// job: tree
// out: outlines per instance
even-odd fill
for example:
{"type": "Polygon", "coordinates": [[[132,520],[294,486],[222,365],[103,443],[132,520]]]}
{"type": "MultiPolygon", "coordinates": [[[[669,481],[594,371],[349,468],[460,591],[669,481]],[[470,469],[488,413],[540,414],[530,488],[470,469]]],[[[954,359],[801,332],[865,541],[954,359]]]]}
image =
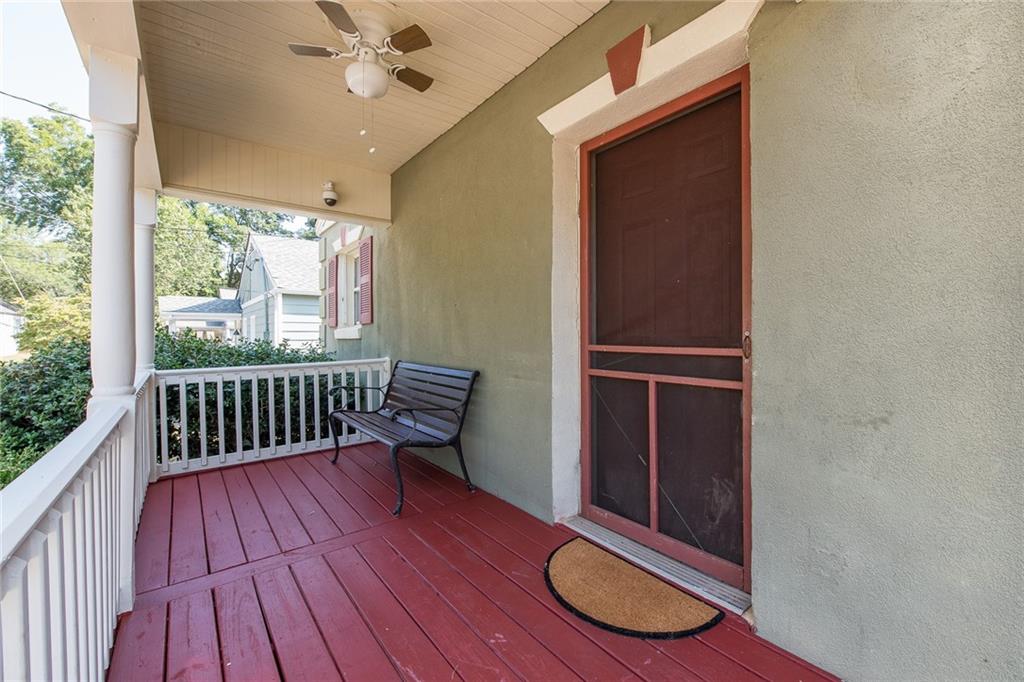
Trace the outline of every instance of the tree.
{"type": "Polygon", "coordinates": [[[38,293],[27,300],[24,305],[25,324],[17,338],[19,350],[26,351],[38,351],[57,341],[79,341],[88,343],[90,337],[91,309],[91,293],[86,289],[71,296],[57,297],[44,293],[38,293]]]}
{"type": "Polygon", "coordinates": [[[42,293],[58,296],[67,296],[75,290],[75,280],[70,263],[71,255],[66,243],[40,238],[33,228],[22,226],[0,216],[0,299],[17,302],[22,296],[26,298],[42,293]]]}
{"type": "Polygon", "coordinates": [[[91,187],[93,166],[93,142],[83,126],[70,116],[55,115],[50,117],[31,117],[26,123],[13,119],[4,119],[0,124],[0,143],[2,150],[0,157],[0,214],[17,224],[56,236],[66,235],[67,227],[63,220],[63,211],[69,197],[77,187],[91,187]]]}
{"type": "Polygon", "coordinates": [[[171,197],[161,196],[158,201],[157,224],[155,231],[155,287],[157,295],[215,296],[219,287],[223,285],[221,251],[217,243],[209,235],[207,225],[182,201],[171,197]]]}

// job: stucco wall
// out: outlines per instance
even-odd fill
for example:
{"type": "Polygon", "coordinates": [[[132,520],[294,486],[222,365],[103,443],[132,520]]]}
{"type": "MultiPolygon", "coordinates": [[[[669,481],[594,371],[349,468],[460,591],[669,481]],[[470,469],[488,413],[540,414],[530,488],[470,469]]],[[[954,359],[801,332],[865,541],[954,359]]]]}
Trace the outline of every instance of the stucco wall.
{"type": "MultiPolygon", "coordinates": [[[[342,355],[374,356],[380,354],[479,369],[482,374],[467,424],[465,448],[471,475],[483,487],[540,517],[551,518],[550,412],[551,139],[535,117],[606,71],[604,51],[644,23],[651,23],[654,41],[703,13],[715,3],[656,3],[614,3],[584,24],[466,118],[397,171],[392,178],[392,227],[375,232],[375,324],[363,328],[361,342],[343,342],[342,355]]],[[[426,456],[457,471],[454,454],[432,452],[426,456]]]]}
{"type": "Polygon", "coordinates": [[[753,465],[753,605],[760,634],[851,679],[1022,679],[1023,675],[1024,473],[1022,261],[1024,112],[1024,5],[1009,3],[944,5],[939,4],[768,3],[751,30],[754,389],[753,465]]]}

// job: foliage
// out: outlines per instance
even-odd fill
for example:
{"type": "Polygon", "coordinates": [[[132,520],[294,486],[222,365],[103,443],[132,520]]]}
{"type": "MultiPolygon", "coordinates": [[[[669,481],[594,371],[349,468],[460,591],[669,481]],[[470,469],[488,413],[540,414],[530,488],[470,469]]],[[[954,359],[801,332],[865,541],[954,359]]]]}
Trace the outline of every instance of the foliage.
{"type": "Polygon", "coordinates": [[[59,340],[37,350],[28,359],[18,362],[0,363],[0,468],[6,478],[19,466],[28,465],[58,443],[83,421],[91,382],[89,367],[89,344],[78,340],[59,340]]]}
{"type": "Polygon", "coordinates": [[[64,208],[72,192],[78,187],[92,187],[93,149],[92,140],[83,126],[70,116],[54,115],[33,117],[24,122],[13,119],[4,119],[0,124],[0,142],[3,152],[0,156],[0,214],[17,224],[57,236],[66,234],[67,226],[62,219],[64,208]]]}
{"type": "Polygon", "coordinates": [[[0,216],[0,255],[3,259],[0,265],[0,299],[12,302],[41,293],[57,296],[67,296],[75,290],[75,283],[70,251],[65,243],[41,238],[37,236],[33,228],[21,226],[0,216]]]}
{"type": "Polygon", "coordinates": [[[25,323],[17,338],[19,351],[41,351],[59,341],[69,341],[88,344],[90,335],[91,313],[91,294],[87,288],[80,292],[67,297],[54,297],[44,293],[37,293],[26,301],[23,308],[25,323]]]}
{"type": "Polygon", "coordinates": [[[161,329],[156,332],[155,343],[155,364],[157,369],[173,369],[283,364],[332,361],[333,357],[319,347],[290,347],[287,343],[277,346],[266,340],[239,341],[237,345],[231,345],[215,339],[203,339],[198,337],[189,329],[173,336],[165,330],[161,329]]]}
{"type": "MultiPolygon", "coordinates": [[[[58,443],[83,421],[91,383],[88,341],[58,339],[36,349],[30,357],[20,362],[0,363],[0,488],[58,443]]],[[[204,367],[285,364],[333,360],[322,348],[290,348],[286,345],[276,347],[265,341],[245,342],[233,347],[218,340],[202,339],[189,332],[173,336],[162,330],[156,333],[156,365],[158,369],[186,369],[204,367]]],[[[190,413],[190,438],[198,438],[198,404],[194,404],[190,413]]],[[[208,393],[208,405],[215,405],[216,396],[208,393]]],[[[277,432],[283,434],[283,422],[277,432]]],[[[297,414],[297,397],[293,397],[297,414]]]]}
{"type": "Polygon", "coordinates": [[[210,236],[204,223],[190,210],[184,201],[164,196],[159,198],[155,236],[155,287],[157,296],[166,295],[215,296],[218,287],[224,285],[221,273],[221,254],[218,245],[210,236]]]}

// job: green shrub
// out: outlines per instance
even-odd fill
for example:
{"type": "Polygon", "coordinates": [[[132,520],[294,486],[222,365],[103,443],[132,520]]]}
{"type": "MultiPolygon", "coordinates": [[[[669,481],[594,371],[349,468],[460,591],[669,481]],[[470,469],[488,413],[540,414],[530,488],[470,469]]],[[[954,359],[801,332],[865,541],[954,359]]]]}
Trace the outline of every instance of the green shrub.
{"type": "Polygon", "coordinates": [[[83,421],[91,383],[88,343],[73,340],[52,342],[33,352],[29,358],[18,362],[0,363],[0,459],[6,464],[10,458],[25,458],[27,453],[44,453],[58,443],[83,421]]]}
{"type": "MultiPolygon", "coordinates": [[[[30,357],[19,362],[0,363],[0,487],[6,484],[63,439],[83,421],[91,385],[89,343],[77,340],[56,340],[34,351],[30,357]]],[[[334,359],[320,347],[292,348],[286,345],[276,346],[266,341],[242,342],[233,346],[217,340],[203,339],[188,331],[172,336],[162,329],[156,333],[155,362],[157,369],[169,369],[303,363],[329,361],[334,359]]],[[[190,440],[198,437],[198,411],[193,417],[191,412],[198,409],[198,401],[190,401],[190,440]]],[[[216,394],[207,391],[207,406],[215,406],[216,394]]],[[[297,382],[293,397],[293,406],[297,413],[297,382]]],[[[283,384],[276,393],[283,399],[283,384]]],[[[284,433],[282,423],[277,426],[278,434],[284,433]]],[[[307,390],[311,401],[312,385],[307,390]]],[[[172,419],[176,418],[174,411],[169,409],[172,419]]],[[[250,398],[251,394],[243,392],[243,397],[250,398]]]]}

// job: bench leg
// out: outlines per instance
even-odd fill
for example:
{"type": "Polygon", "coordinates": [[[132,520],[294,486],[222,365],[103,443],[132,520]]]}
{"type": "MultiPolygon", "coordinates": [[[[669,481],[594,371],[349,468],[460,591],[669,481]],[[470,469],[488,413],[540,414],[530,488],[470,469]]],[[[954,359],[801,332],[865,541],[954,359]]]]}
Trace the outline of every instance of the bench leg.
{"type": "Polygon", "coordinates": [[[464,459],[460,438],[453,443],[453,447],[456,451],[467,488],[470,492],[475,491],[476,487],[471,481],[464,459]]]}
{"type": "Polygon", "coordinates": [[[334,442],[334,450],[335,448],[334,456],[331,461],[332,464],[336,464],[340,453],[340,449],[339,438],[335,421],[329,415],[328,420],[329,426],[334,442]]]}
{"type": "Polygon", "coordinates": [[[390,454],[394,469],[396,478],[397,494],[397,503],[392,515],[399,516],[402,510],[404,499],[404,491],[403,484],[398,457],[399,446],[390,446],[390,454]]]}

